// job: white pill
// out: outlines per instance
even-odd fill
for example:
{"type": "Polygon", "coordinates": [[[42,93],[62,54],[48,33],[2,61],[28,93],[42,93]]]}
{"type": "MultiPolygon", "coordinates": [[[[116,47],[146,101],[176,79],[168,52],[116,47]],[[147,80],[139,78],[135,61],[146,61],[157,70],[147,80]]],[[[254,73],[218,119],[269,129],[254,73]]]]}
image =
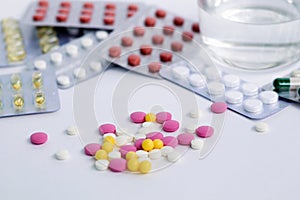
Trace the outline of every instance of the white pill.
{"type": "Polygon", "coordinates": [[[100,171],[104,171],[108,169],[109,163],[109,161],[107,160],[97,160],[95,163],[95,168],[100,171]]]}
{"type": "Polygon", "coordinates": [[[144,122],[142,125],[142,127],[147,128],[152,127],[154,123],[150,122],[144,122]]]}
{"type": "Polygon", "coordinates": [[[200,111],[196,109],[194,109],[189,112],[189,116],[192,118],[199,118],[200,114],[200,111]]]}
{"type": "Polygon", "coordinates": [[[81,40],[81,44],[83,48],[87,49],[91,47],[93,44],[93,40],[90,38],[82,38],[81,40]]]}
{"type": "Polygon", "coordinates": [[[126,135],[121,135],[117,137],[116,138],[116,145],[120,147],[121,146],[126,145],[128,143],[128,139],[126,135]]]}
{"type": "Polygon", "coordinates": [[[279,97],[277,93],[273,91],[264,91],[260,93],[259,96],[260,100],[265,104],[274,104],[278,102],[278,99],[279,97]]]}
{"type": "Polygon", "coordinates": [[[113,133],[107,133],[103,135],[103,140],[107,137],[109,136],[115,138],[116,138],[116,135],[113,133]]]}
{"type": "Polygon", "coordinates": [[[58,52],[55,52],[51,54],[50,57],[51,62],[56,65],[60,65],[62,63],[63,59],[63,55],[62,54],[58,52]]]}
{"type": "Polygon", "coordinates": [[[257,122],[255,126],[255,130],[258,132],[264,132],[268,131],[269,127],[267,123],[263,122],[257,122]]]}
{"type": "Polygon", "coordinates": [[[84,79],[86,76],[86,70],[83,68],[77,68],[73,70],[74,77],[78,79],[84,79]]]}
{"type": "Polygon", "coordinates": [[[90,62],[89,66],[92,70],[96,72],[100,72],[102,70],[102,66],[101,62],[93,61],[91,62],[90,62]]]}
{"type": "Polygon", "coordinates": [[[243,99],[243,93],[239,92],[240,91],[230,90],[232,91],[227,91],[225,94],[225,99],[228,103],[233,104],[238,104],[242,103],[243,99]]]}
{"type": "Polygon", "coordinates": [[[141,158],[138,158],[139,163],[140,163],[146,160],[147,161],[151,162],[152,161],[148,158],[144,157],[139,157],[141,158]]]}
{"type": "Polygon", "coordinates": [[[200,139],[196,138],[197,139],[193,139],[191,142],[191,148],[197,150],[203,149],[202,148],[204,144],[204,141],[200,139]]]}
{"type": "Polygon", "coordinates": [[[37,70],[45,70],[47,68],[47,64],[46,61],[42,60],[37,60],[35,61],[34,62],[34,68],[37,70]]]}
{"type": "Polygon", "coordinates": [[[183,66],[180,66],[172,68],[172,74],[174,78],[179,79],[186,79],[189,75],[190,71],[188,67],[183,66]]]}
{"type": "Polygon", "coordinates": [[[185,126],[185,131],[188,133],[195,133],[195,130],[199,127],[195,124],[189,124],[185,126]]]}
{"type": "Polygon", "coordinates": [[[188,78],[190,85],[192,85],[194,87],[202,88],[206,86],[206,78],[202,75],[195,73],[191,75],[188,78]]]}
{"type": "Polygon", "coordinates": [[[77,135],[78,134],[78,130],[77,126],[72,126],[68,127],[66,131],[68,135],[77,135]]]}
{"type": "Polygon", "coordinates": [[[121,153],[118,151],[113,151],[108,154],[108,159],[110,160],[114,159],[121,158],[121,153]]]}
{"type": "Polygon", "coordinates": [[[177,162],[180,158],[181,157],[180,153],[176,151],[173,151],[167,154],[167,160],[170,162],[177,162]]]}
{"type": "Polygon", "coordinates": [[[174,151],[174,148],[170,146],[165,146],[160,149],[161,151],[161,155],[165,157],[170,153],[174,151]]]}
{"type": "Polygon", "coordinates": [[[78,53],[78,47],[75,45],[70,44],[66,46],[66,51],[67,55],[74,58],[75,57],[77,57],[78,53]]]}
{"type": "Polygon", "coordinates": [[[148,154],[150,154],[146,151],[142,150],[138,150],[137,152],[136,150],[136,155],[140,158],[148,158],[148,154]]]}
{"type": "Polygon", "coordinates": [[[55,155],[56,159],[61,160],[65,160],[69,158],[69,154],[68,150],[60,150],[56,152],[55,155]]]}
{"type": "Polygon", "coordinates": [[[208,91],[209,94],[215,96],[220,96],[224,94],[225,92],[225,88],[224,84],[223,84],[219,82],[212,82],[207,85],[208,91]]]}
{"type": "Polygon", "coordinates": [[[155,160],[161,158],[162,154],[161,156],[161,150],[157,149],[153,149],[155,150],[150,151],[148,156],[149,156],[150,159],[155,160]]]}
{"type": "Polygon", "coordinates": [[[225,75],[223,78],[223,81],[226,87],[231,88],[239,87],[240,83],[240,78],[238,76],[230,74],[227,74],[229,75],[225,75]]]}
{"type": "Polygon", "coordinates": [[[241,87],[241,89],[244,95],[247,96],[254,96],[258,94],[258,89],[259,89],[257,85],[250,83],[244,83],[241,87]]]}
{"type": "Polygon", "coordinates": [[[68,76],[64,75],[61,75],[57,77],[57,83],[62,86],[66,87],[70,85],[71,84],[70,79],[68,76]]]}
{"type": "Polygon", "coordinates": [[[95,35],[97,39],[101,41],[107,39],[109,35],[106,31],[97,31],[95,35]]]}
{"type": "Polygon", "coordinates": [[[299,79],[300,75],[300,70],[298,69],[291,72],[291,77],[298,77],[299,79]]]}
{"type": "Polygon", "coordinates": [[[262,111],[263,109],[263,103],[258,99],[246,99],[243,104],[244,109],[249,112],[252,113],[258,113],[262,111]]]}
{"type": "Polygon", "coordinates": [[[205,72],[205,74],[207,78],[207,79],[212,80],[219,80],[221,77],[221,72],[214,67],[208,67],[210,68],[206,68],[204,74],[205,72]]]}

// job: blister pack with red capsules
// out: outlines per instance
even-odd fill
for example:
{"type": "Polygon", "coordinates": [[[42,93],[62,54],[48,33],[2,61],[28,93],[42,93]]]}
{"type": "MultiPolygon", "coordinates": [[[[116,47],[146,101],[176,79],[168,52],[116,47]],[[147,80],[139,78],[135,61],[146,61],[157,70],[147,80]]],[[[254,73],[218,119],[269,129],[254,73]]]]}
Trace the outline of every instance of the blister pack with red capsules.
{"type": "Polygon", "coordinates": [[[141,3],[114,2],[102,1],[94,1],[88,2],[82,1],[78,1],[40,0],[31,4],[28,9],[23,18],[24,23],[36,26],[70,27],[79,28],[93,28],[107,30],[113,30],[117,27],[121,26],[126,20],[142,10],[143,7],[146,7],[141,3]]]}

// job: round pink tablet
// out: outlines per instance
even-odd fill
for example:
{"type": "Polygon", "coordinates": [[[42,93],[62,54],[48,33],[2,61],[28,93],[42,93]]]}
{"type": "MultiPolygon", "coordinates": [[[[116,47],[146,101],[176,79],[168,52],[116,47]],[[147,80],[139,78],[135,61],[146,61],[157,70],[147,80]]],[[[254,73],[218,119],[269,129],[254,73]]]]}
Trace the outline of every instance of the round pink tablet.
{"type": "Polygon", "coordinates": [[[163,33],[166,35],[172,35],[174,33],[175,29],[173,26],[167,25],[163,27],[163,33]]]}
{"type": "Polygon", "coordinates": [[[101,124],[103,125],[99,126],[99,132],[102,136],[103,135],[107,133],[116,133],[116,129],[115,125],[111,124],[101,124]]]}
{"type": "Polygon", "coordinates": [[[190,145],[192,140],[194,139],[194,134],[190,133],[182,133],[184,134],[180,134],[177,136],[178,142],[180,145],[190,145]]]}
{"type": "Polygon", "coordinates": [[[217,114],[224,113],[227,109],[228,107],[226,103],[224,102],[216,102],[211,105],[211,110],[212,112],[217,114]]]}
{"type": "Polygon", "coordinates": [[[150,73],[156,73],[160,71],[161,67],[161,63],[159,62],[153,62],[148,65],[148,69],[150,73]]]}
{"type": "Polygon", "coordinates": [[[163,138],[163,134],[159,132],[152,132],[147,134],[146,133],[146,138],[149,139],[153,140],[158,139],[162,140],[161,139],[163,138]]]}
{"type": "Polygon", "coordinates": [[[163,62],[171,62],[172,61],[172,57],[173,57],[172,53],[168,52],[161,52],[160,55],[160,60],[163,62]]]}
{"type": "Polygon", "coordinates": [[[202,138],[207,138],[212,136],[214,132],[214,131],[213,127],[209,126],[201,126],[197,128],[196,131],[197,136],[201,137],[202,138]]]}
{"type": "Polygon", "coordinates": [[[122,46],[127,47],[128,47],[132,46],[133,42],[133,39],[131,37],[125,36],[123,38],[122,36],[121,42],[122,46]]]}
{"type": "Polygon", "coordinates": [[[131,113],[130,118],[133,123],[144,123],[145,121],[145,119],[146,113],[139,111],[137,112],[135,112],[131,113]]]}
{"type": "Polygon", "coordinates": [[[122,157],[125,157],[127,153],[131,151],[136,152],[137,150],[136,146],[132,145],[124,145],[120,147],[119,152],[120,152],[122,157]]]}
{"type": "Polygon", "coordinates": [[[145,139],[142,138],[137,140],[134,142],[134,144],[137,149],[138,150],[142,150],[143,148],[142,149],[142,144],[145,139]]]}
{"type": "Polygon", "coordinates": [[[183,43],[177,41],[173,41],[171,44],[171,50],[175,52],[179,52],[182,51],[183,47],[183,43]]]}
{"type": "Polygon", "coordinates": [[[139,55],[135,54],[130,54],[132,55],[129,55],[127,59],[128,65],[133,66],[131,67],[135,67],[139,65],[140,65],[141,61],[141,59],[139,55]]]}
{"type": "Polygon", "coordinates": [[[45,141],[46,143],[48,139],[48,135],[46,133],[42,132],[37,132],[32,134],[31,133],[30,139],[31,143],[36,145],[40,145],[45,143],[45,141]]]}
{"type": "Polygon", "coordinates": [[[157,123],[163,124],[164,122],[172,119],[172,117],[171,113],[167,112],[160,112],[156,114],[156,119],[157,123]]]}
{"type": "Polygon", "coordinates": [[[108,166],[111,171],[114,172],[122,172],[126,170],[127,162],[125,159],[121,158],[116,158],[118,159],[112,159],[109,164],[109,166],[108,166]]]}
{"type": "Polygon", "coordinates": [[[167,120],[169,121],[165,121],[163,124],[163,130],[167,132],[174,132],[178,130],[179,128],[179,122],[174,120],[167,120]]]}
{"type": "Polygon", "coordinates": [[[192,32],[186,31],[182,33],[182,40],[186,42],[192,41],[194,37],[194,34],[192,32]]]}
{"type": "Polygon", "coordinates": [[[161,35],[156,34],[158,35],[153,35],[152,38],[152,43],[156,45],[160,45],[163,44],[164,40],[164,37],[161,35]]]}
{"type": "Polygon", "coordinates": [[[140,53],[143,55],[151,55],[152,51],[152,49],[151,45],[141,45],[140,48],[140,53]]]}
{"type": "Polygon", "coordinates": [[[183,26],[184,22],[184,18],[177,16],[175,17],[174,17],[173,21],[174,25],[179,26],[183,26]]]}
{"type": "Polygon", "coordinates": [[[121,54],[121,48],[118,46],[113,46],[109,48],[109,56],[113,58],[119,57],[121,54]]]}
{"type": "Polygon", "coordinates": [[[146,17],[145,22],[144,20],[144,25],[147,27],[154,27],[156,23],[156,19],[153,17],[146,17]]]}
{"type": "Polygon", "coordinates": [[[163,141],[164,146],[170,146],[174,148],[178,145],[178,141],[176,137],[171,136],[167,136],[162,138],[162,143],[163,141]]]}
{"type": "Polygon", "coordinates": [[[97,151],[101,149],[101,145],[96,143],[89,143],[91,144],[87,144],[84,148],[84,151],[86,155],[90,156],[94,156],[95,155],[97,151]]]}
{"type": "Polygon", "coordinates": [[[145,28],[143,27],[137,26],[136,28],[135,26],[133,32],[135,36],[143,36],[145,33],[145,28]]]}

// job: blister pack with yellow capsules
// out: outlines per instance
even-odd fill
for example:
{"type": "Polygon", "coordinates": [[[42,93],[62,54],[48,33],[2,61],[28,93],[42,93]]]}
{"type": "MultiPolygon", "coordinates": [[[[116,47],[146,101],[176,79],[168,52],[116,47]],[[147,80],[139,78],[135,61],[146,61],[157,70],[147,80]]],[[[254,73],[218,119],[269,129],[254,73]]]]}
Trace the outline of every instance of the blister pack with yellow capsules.
{"type": "Polygon", "coordinates": [[[55,75],[54,71],[49,70],[44,72],[38,71],[25,71],[18,73],[2,75],[0,77],[0,117],[6,117],[24,115],[44,113],[54,112],[60,109],[60,104],[58,92],[56,83],[55,79],[55,75]]]}

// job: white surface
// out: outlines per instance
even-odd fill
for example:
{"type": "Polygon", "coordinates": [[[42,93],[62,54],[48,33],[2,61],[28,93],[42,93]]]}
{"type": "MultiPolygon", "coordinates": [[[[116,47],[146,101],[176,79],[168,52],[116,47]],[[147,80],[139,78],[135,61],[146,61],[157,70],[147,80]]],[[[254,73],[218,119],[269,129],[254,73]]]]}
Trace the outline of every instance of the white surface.
{"type": "MultiPolygon", "coordinates": [[[[232,112],[227,112],[223,129],[222,137],[211,154],[203,160],[198,160],[198,151],[189,151],[180,160],[169,167],[147,175],[138,175],[127,173],[115,174],[107,171],[101,172],[95,170],[93,159],[84,155],[82,151],[83,145],[77,136],[69,136],[64,132],[70,125],[74,124],[73,107],[73,89],[60,91],[62,109],[58,112],[50,114],[38,115],[0,119],[1,132],[0,137],[1,160],[0,175],[0,199],[16,200],[21,199],[36,199],[51,200],[56,199],[89,200],[102,198],[103,199],[141,199],[145,200],[156,199],[191,199],[218,200],[222,199],[265,200],[299,199],[300,169],[299,155],[300,151],[299,116],[300,106],[294,105],[263,121],[269,124],[270,129],[266,135],[257,134],[253,127],[256,122],[247,119],[232,112]],[[35,131],[46,131],[49,135],[49,141],[44,146],[32,146],[28,140],[30,134],[35,131]],[[54,155],[57,149],[68,149],[72,157],[66,161],[62,162],[55,159],[54,155]]],[[[111,103],[112,96],[111,92],[114,86],[126,71],[115,68],[105,73],[101,82],[105,83],[96,90],[102,93],[97,93],[95,110],[98,122],[113,122],[111,103]]],[[[174,114],[174,118],[178,118],[180,111],[176,100],[162,101],[166,97],[156,92],[155,87],[139,93],[143,98],[134,96],[128,102],[131,111],[143,108],[150,109],[154,104],[161,103],[174,114]]],[[[153,0],[148,1],[183,15],[197,19],[196,1],[169,0],[165,1],[153,0]]],[[[20,17],[30,0],[12,0],[1,2],[0,11],[0,18],[11,16],[20,17]]],[[[276,69],[258,72],[239,71],[238,74],[243,76],[247,79],[260,84],[281,74],[285,74],[291,67],[284,71],[276,69]]],[[[210,102],[198,97],[198,102],[202,110],[209,109],[210,102]]],[[[210,119],[202,118],[200,123],[209,123],[210,119]]],[[[91,127],[96,133],[97,127],[91,127]]],[[[236,71],[229,69],[227,70],[236,73],[236,71]]],[[[209,115],[207,111],[202,115],[209,115]]]]}

